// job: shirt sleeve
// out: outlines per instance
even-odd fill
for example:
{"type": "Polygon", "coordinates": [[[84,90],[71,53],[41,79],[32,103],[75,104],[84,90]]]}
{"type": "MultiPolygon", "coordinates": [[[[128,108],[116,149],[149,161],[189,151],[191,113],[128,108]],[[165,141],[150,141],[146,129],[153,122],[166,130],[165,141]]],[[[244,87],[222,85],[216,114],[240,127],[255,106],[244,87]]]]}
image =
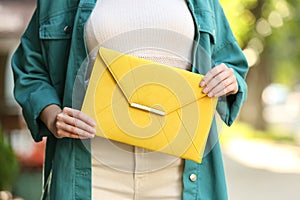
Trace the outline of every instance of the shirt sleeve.
{"type": "Polygon", "coordinates": [[[218,0],[216,0],[215,11],[216,31],[215,35],[217,43],[213,50],[212,57],[216,65],[223,63],[234,70],[235,75],[238,83],[238,90],[237,94],[227,96],[219,100],[217,107],[218,112],[225,123],[229,126],[232,124],[237,117],[242,105],[246,99],[247,93],[247,85],[245,81],[245,78],[248,71],[248,64],[245,57],[234,36],[232,32],[223,10],[218,0]]]}
{"type": "Polygon", "coordinates": [[[50,78],[43,56],[40,44],[39,34],[38,11],[36,9],[26,30],[22,36],[20,44],[14,54],[11,60],[15,83],[14,90],[14,96],[22,108],[23,115],[34,140],[38,142],[41,141],[43,136],[48,136],[50,133],[44,124],[39,120],[39,116],[42,110],[48,105],[52,104],[61,105],[60,100],[54,87],[52,86],[50,78]]]}

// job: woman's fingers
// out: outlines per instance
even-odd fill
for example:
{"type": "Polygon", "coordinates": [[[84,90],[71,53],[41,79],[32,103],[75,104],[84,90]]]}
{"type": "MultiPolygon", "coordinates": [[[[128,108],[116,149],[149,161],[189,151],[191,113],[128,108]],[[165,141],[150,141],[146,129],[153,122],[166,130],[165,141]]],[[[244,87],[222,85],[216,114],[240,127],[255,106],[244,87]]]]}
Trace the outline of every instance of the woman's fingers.
{"type": "Polygon", "coordinates": [[[92,138],[94,137],[94,133],[85,130],[79,127],[67,124],[61,121],[57,121],[56,124],[57,131],[57,135],[61,136],[65,136],[67,133],[67,135],[69,138],[71,134],[72,139],[73,138],[92,138]]]}
{"type": "Polygon", "coordinates": [[[214,80],[216,76],[225,70],[226,70],[227,66],[225,64],[221,64],[217,66],[216,66],[209,71],[208,72],[203,78],[203,79],[200,84],[202,87],[206,86],[206,87],[214,80]]]}
{"type": "Polygon", "coordinates": [[[88,132],[93,133],[95,132],[95,129],[93,127],[95,126],[93,122],[90,118],[86,116],[85,117],[83,113],[78,113],[76,114],[71,111],[64,112],[66,108],[64,108],[63,112],[57,115],[57,121],[64,122],[64,124],[66,124],[70,125],[75,128],[79,128],[88,132]],[[73,115],[71,114],[72,112],[73,114],[73,115]]]}
{"type": "Polygon", "coordinates": [[[208,94],[209,97],[219,97],[224,95],[235,94],[238,90],[238,85],[234,73],[233,69],[229,68],[224,64],[220,64],[212,69],[204,76],[202,82],[201,80],[200,86],[204,88],[203,91],[204,93],[208,94]]]}
{"type": "Polygon", "coordinates": [[[82,137],[81,137],[78,135],[65,131],[61,129],[58,129],[55,135],[57,138],[67,138],[82,139],[86,139],[82,137]]]}
{"type": "Polygon", "coordinates": [[[224,88],[214,88],[212,92],[210,92],[212,93],[207,95],[210,96],[218,97],[231,94],[231,91],[233,91],[235,87],[235,84],[233,83],[229,85],[224,88]]]}
{"type": "Polygon", "coordinates": [[[91,126],[95,126],[96,125],[94,121],[88,116],[82,112],[78,110],[67,107],[64,107],[63,112],[64,113],[65,113],[72,117],[79,119],[87,124],[91,126]]]}
{"type": "Polygon", "coordinates": [[[61,138],[65,137],[76,138],[93,138],[96,131],[95,130],[94,125],[95,127],[95,122],[86,115],[80,111],[71,108],[65,107],[62,111],[62,112],[57,115],[56,120],[56,137],[61,138]]]}

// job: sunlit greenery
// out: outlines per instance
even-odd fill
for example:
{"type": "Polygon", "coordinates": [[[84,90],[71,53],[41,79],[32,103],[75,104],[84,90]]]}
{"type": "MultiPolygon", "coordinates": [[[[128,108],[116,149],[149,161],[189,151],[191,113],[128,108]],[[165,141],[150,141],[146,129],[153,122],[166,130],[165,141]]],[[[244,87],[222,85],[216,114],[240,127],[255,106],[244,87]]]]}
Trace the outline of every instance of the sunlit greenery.
{"type": "Polygon", "coordinates": [[[263,51],[263,50],[268,51],[268,57],[270,60],[270,66],[262,66],[269,68],[272,81],[285,84],[292,86],[299,84],[300,78],[300,53],[299,49],[300,43],[300,19],[299,15],[300,7],[300,0],[220,0],[230,23],[233,31],[241,47],[246,50],[246,53],[250,64],[254,66],[258,63],[260,59],[265,59],[260,57],[263,51]]]}
{"type": "Polygon", "coordinates": [[[256,0],[246,0],[242,1],[242,0],[237,1],[229,0],[221,0],[221,2],[229,21],[231,25],[231,27],[240,45],[240,46],[244,47],[249,39],[254,26],[256,20],[254,15],[253,14],[250,10],[252,8],[256,6],[257,2],[256,0]]]}
{"type": "Polygon", "coordinates": [[[286,133],[288,132],[278,130],[278,131],[271,129],[267,131],[263,131],[254,129],[250,124],[248,124],[240,122],[236,122],[233,126],[229,127],[224,126],[222,129],[220,136],[220,140],[222,144],[226,144],[232,139],[239,139],[262,140],[270,140],[278,142],[282,142],[286,143],[295,144],[298,142],[293,135],[286,133]]]}
{"type": "Polygon", "coordinates": [[[10,190],[15,179],[17,175],[18,169],[18,163],[17,158],[13,150],[8,142],[4,137],[2,132],[0,128],[0,164],[1,162],[0,169],[0,191],[3,190],[10,190]]]}

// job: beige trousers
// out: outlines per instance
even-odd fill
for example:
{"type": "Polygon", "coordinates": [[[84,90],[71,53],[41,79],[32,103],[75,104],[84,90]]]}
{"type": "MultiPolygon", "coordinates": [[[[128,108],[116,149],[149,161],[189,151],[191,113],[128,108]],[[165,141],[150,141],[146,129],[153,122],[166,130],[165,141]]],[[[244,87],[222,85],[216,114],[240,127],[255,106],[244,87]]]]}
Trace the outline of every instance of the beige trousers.
{"type": "Polygon", "coordinates": [[[92,157],[92,199],[95,200],[181,200],[183,187],[182,182],[183,167],[184,163],[183,160],[175,157],[133,146],[111,141],[100,137],[97,137],[91,141],[92,157]]]}

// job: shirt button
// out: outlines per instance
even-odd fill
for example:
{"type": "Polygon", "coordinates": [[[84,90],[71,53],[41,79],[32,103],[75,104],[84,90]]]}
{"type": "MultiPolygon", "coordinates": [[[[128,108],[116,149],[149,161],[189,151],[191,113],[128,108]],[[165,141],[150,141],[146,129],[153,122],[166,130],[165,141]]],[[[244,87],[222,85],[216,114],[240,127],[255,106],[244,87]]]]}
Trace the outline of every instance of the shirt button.
{"type": "Polygon", "coordinates": [[[189,178],[191,180],[189,181],[195,182],[197,179],[197,175],[195,174],[191,174],[189,178]]]}
{"type": "Polygon", "coordinates": [[[71,32],[71,27],[67,26],[64,27],[64,31],[66,34],[70,34],[71,32]]]}

